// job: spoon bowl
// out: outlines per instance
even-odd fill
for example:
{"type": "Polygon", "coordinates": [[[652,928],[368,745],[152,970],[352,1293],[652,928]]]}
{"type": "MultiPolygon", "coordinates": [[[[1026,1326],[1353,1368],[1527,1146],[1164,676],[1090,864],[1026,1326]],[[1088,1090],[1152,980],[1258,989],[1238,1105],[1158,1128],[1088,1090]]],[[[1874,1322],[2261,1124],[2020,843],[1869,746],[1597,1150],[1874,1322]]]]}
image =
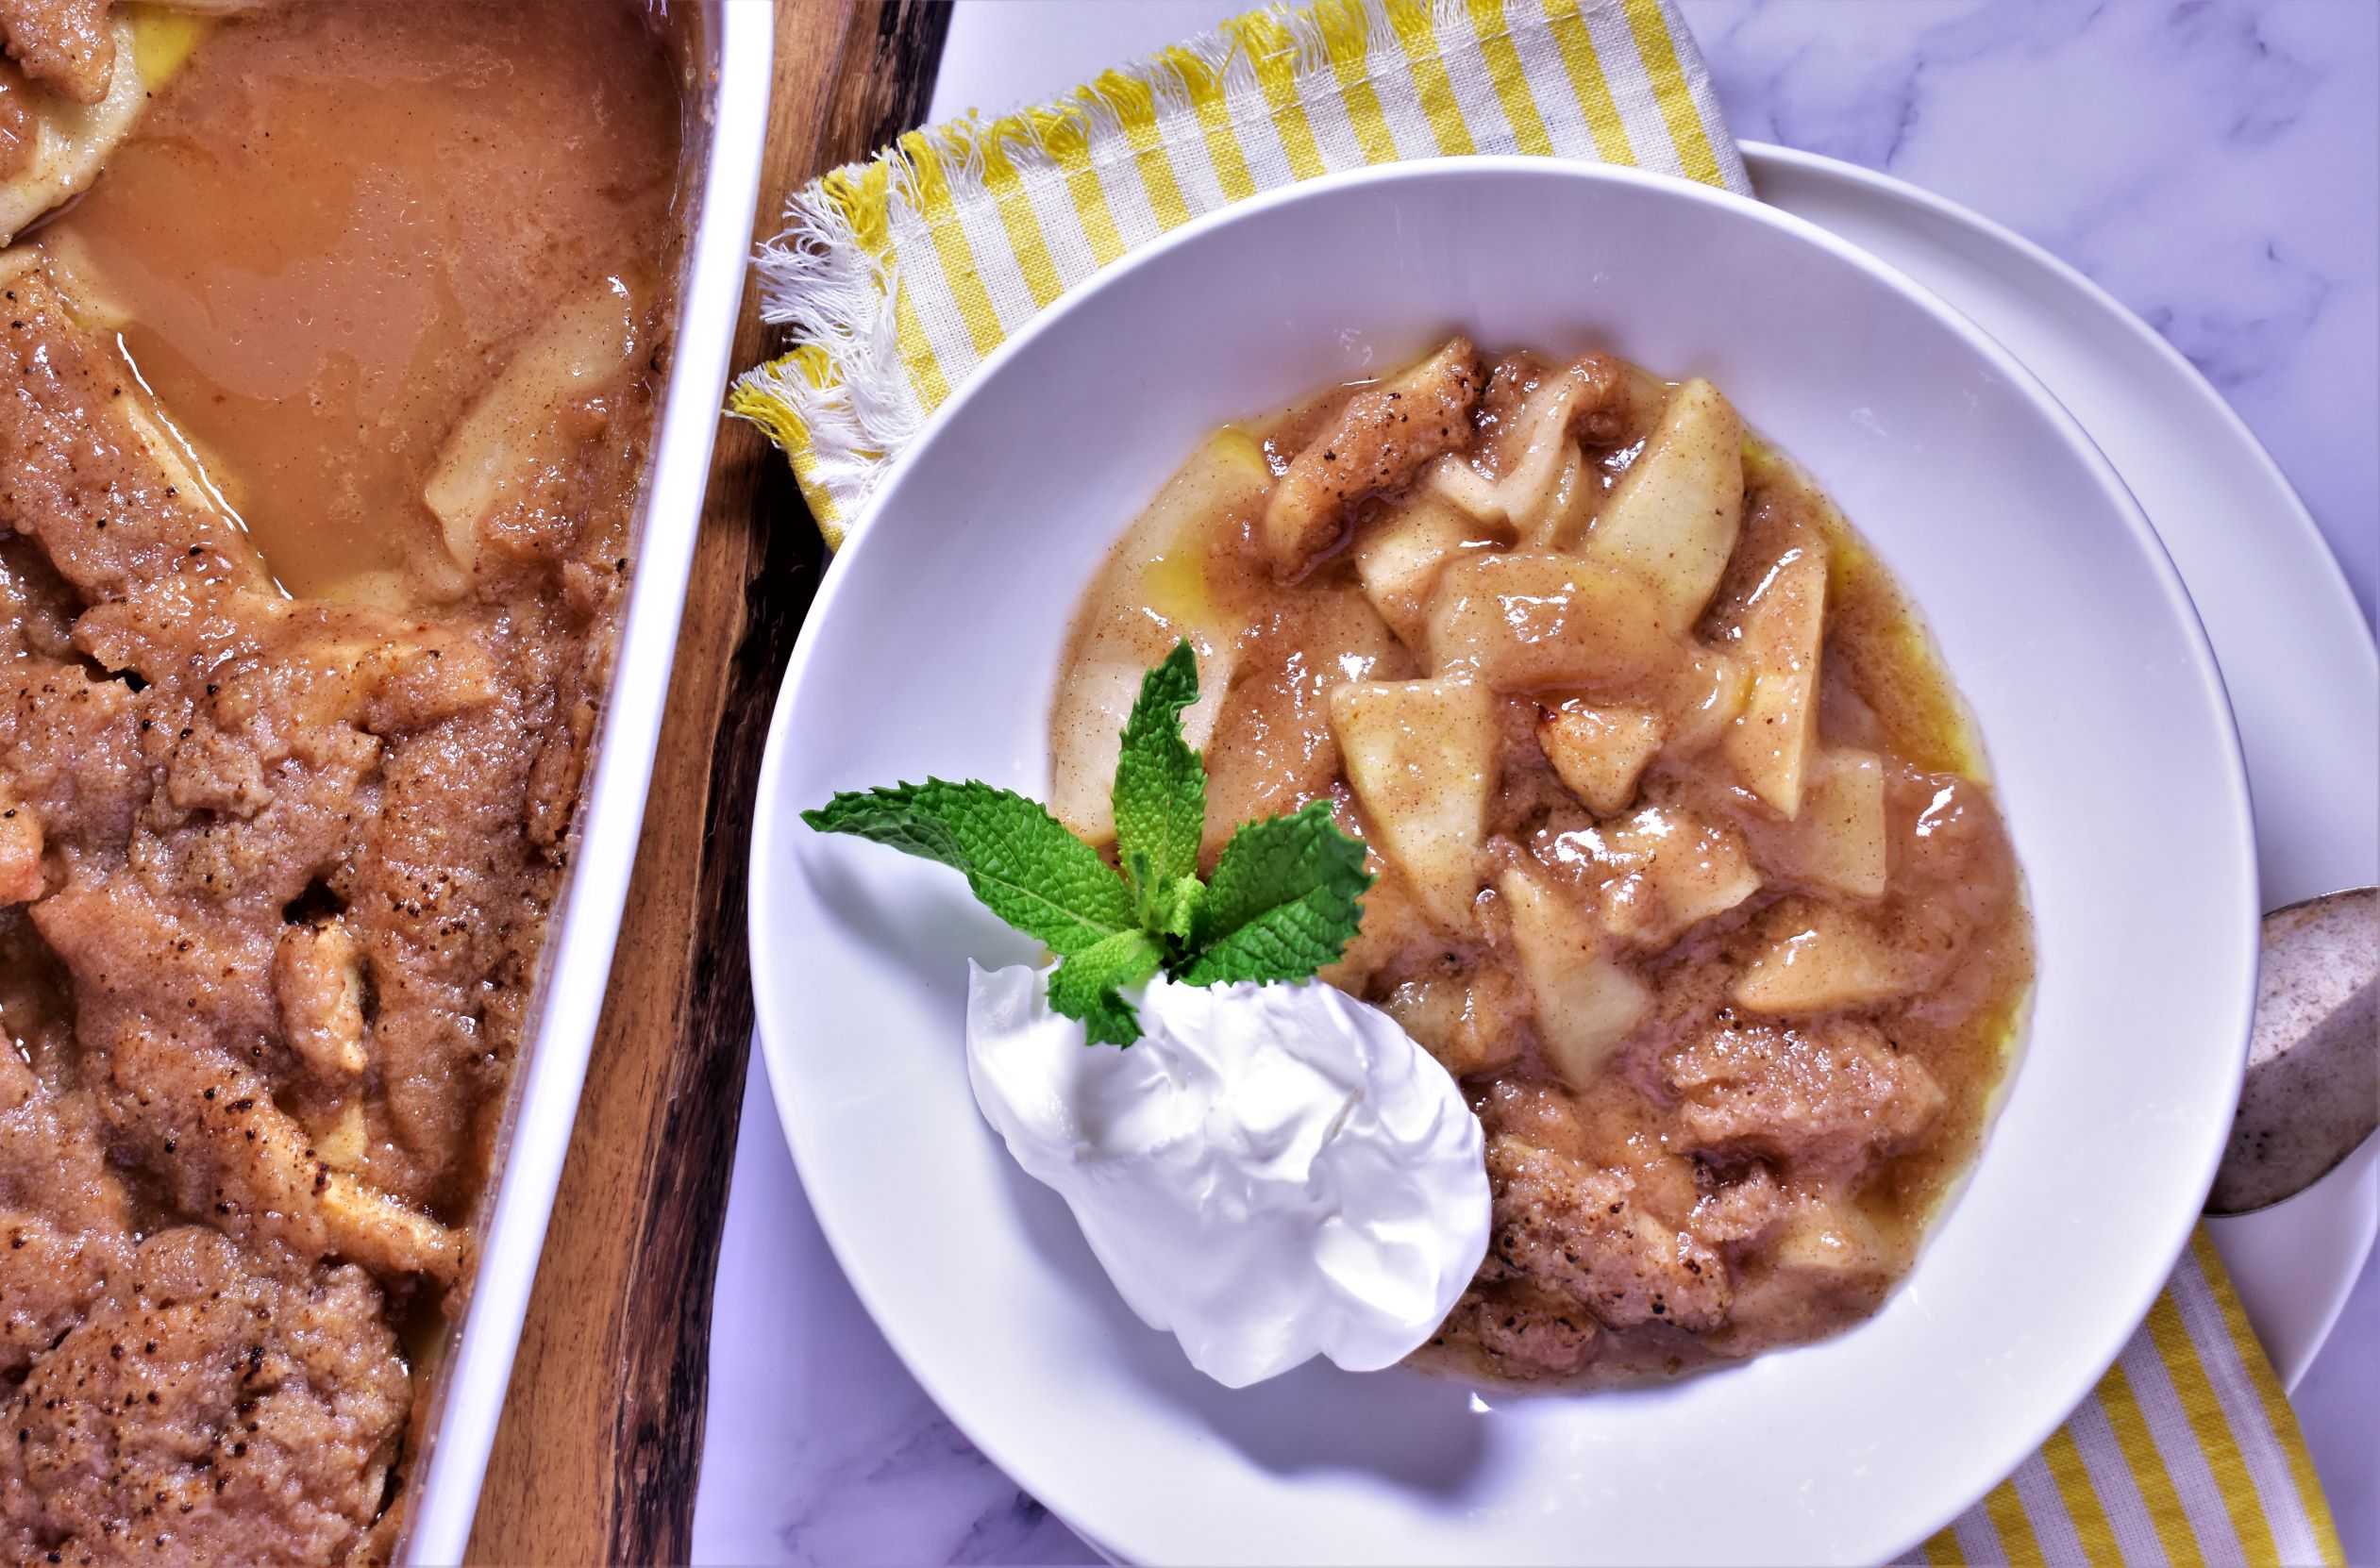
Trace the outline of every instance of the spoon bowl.
{"type": "Polygon", "coordinates": [[[2343,1162],[2380,1126],[2380,888],[2367,887],[2326,894],[2275,910],[2264,922],[2256,1011],[2240,1101],[2230,1139],[2204,1209],[2212,1216],[2250,1213],[2293,1197],[2343,1162]]]}

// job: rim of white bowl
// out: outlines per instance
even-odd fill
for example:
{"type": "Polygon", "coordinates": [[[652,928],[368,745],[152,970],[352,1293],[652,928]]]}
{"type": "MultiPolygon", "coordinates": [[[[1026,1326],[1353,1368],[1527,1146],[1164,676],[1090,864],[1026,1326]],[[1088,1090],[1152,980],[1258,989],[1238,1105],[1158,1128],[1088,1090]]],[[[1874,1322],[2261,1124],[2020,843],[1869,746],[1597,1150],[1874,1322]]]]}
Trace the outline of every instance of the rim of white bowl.
{"type": "MultiPolygon", "coordinates": [[[[2027,368],[1982,328],[1919,282],[1859,247],[1795,215],[1716,187],[1640,169],[1523,155],[1473,155],[1390,163],[1330,174],[1256,195],[1203,215],[1119,258],[1054,301],[997,347],[926,421],[908,448],[894,461],[824,575],[791,655],[773,709],[757,790],[747,865],[747,958],[753,968],[756,1025],[763,1039],[793,1025],[760,976],[768,972],[761,933],[776,926],[776,892],[762,871],[773,862],[790,813],[777,805],[791,745],[789,716],[823,627],[857,559],[870,547],[866,515],[891,503],[924,454],[975,400],[994,394],[1007,364],[1094,296],[1178,249],[1285,206],[1326,199],[1340,192],[1364,186],[1464,180],[1492,174],[1637,187],[1780,230],[1854,267],[1934,318],[2001,373],[2081,459],[2139,545],[2185,639],[2192,670],[2216,709],[2224,761],[2223,792],[2233,828],[2223,848],[2251,896],[2237,916],[2232,1015],[2224,1024],[2244,1066],[2254,999],[2260,909],[2245,760],[2227,690],[2196,607],[2161,540],[2124,482],[2079,423],[2027,368]]],[[[2154,1250],[2165,1266],[2137,1288],[2112,1330],[2096,1335],[2073,1364],[2092,1369],[2045,1406],[2021,1446],[1981,1466],[1985,1478],[1960,1489],[1954,1503],[1902,1545],[1913,1546],[1970,1508],[2050,1438],[2104,1375],[2151,1309],[2188,1243],[2225,1143],[2213,1136],[2154,1250]]],[[[880,1293],[847,1251],[829,1215],[818,1213],[820,1229],[856,1294],[905,1368],[932,1398],[934,1389],[880,1306],[880,1293]]],[[[1011,1477],[1036,1467],[935,1399],[954,1426],[1011,1477]]],[[[771,1094],[796,1174],[810,1186],[785,1117],[793,1090],[770,1072],[771,1094]]],[[[2236,1075],[2217,1127],[2227,1128],[2240,1092],[2236,1075]]],[[[1096,1545],[1098,1535],[1053,1507],[1052,1513],[1096,1545]]],[[[1954,1223],[1954,1204],[1934,1223],[1954,1223]]]]}

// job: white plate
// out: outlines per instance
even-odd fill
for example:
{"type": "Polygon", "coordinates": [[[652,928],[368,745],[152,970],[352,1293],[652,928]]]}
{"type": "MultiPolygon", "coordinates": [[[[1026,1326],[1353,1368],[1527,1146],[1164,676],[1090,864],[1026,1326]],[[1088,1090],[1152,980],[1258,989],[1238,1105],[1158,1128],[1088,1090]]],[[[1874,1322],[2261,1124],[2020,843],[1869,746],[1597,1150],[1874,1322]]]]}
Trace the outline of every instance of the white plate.
{"type": "Polygon", "coordinates": [[[861,1297],[929,1393],[997,1462],[1071,1524],[1132,1560],[1879,1560],[1929,1532],[2004,1476],[2086,1393],[2165,1279],[2226,1131],[2254,970],[2255,891],[2237,742],[2203,637],[2153,533],[2087,439],[2012,359],[1961,318],[1850,246],[1774,210],[1652,175],[1521,158],[1380,168],[1241,204],[1127,259],[1037,320],[940,411],[827,580],[788,675],[762,781],[751,899],[758,1009],[779,1111],[820,1223],[861,1297]],[[938,773],[1044,788],[1047,707],[1072,599],[1118,529],[1207,426],[1416,348],[1454,321],[1495,342],[1571,342],[1599,329],[1646,363],[1709,374],[1833,492],[1913,590],[1982,720],[2035,902],[2044,956],[2032,1044],[1977,1173],[1906,1285],[1874,1321],[1831,1343],[1662,1388],[1585,1398],[1510,1399],[1405,1373],[1355,1378],[1317,1366],[1236,1395],[1206,1384],[1117,1303],[1057,1199],[1015,1172],[975,1114],[959,1059],[964,959],[1023,953],[946,872],[803,829],[793,813],[838,789],[938,773]]]}
{"type": "MultiPolygon", "coordinates": [[[[1843,162],[1782,147],[1747,142],[1742,148],[1760,197],[1854,242],[1931,288],[2006,346],[2079,420],[2139,500],[2189,590],[2218,657],[2241,738],[2253,793],[2261,885],[2268,909],[2380,876],[2380,657],[2338,566],[2299,498],[2240,419],[2173,348],[2078,272],[2010,231],[1914,186],[1843,162]]],[[[2211,1230],[2257,1333],[2285,1384],[2293,1389],[2336,1323],[2380,1227],[2380,1143],[2297,1199],[2259,1214],[2213,1223],[2211,1230]]]]}

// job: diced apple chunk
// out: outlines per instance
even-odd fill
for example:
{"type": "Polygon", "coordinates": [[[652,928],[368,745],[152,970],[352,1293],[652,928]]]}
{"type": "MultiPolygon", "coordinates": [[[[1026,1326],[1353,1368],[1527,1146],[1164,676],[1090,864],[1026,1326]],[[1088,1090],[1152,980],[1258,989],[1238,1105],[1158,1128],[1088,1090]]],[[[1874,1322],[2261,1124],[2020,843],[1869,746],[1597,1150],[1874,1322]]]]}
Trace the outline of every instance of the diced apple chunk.
{"type": "Polygon", "coordinates": [[[1354,553],[1357,575],[1369,601],[1401,642],[1418,653],[1426,647],[1429,609],[1444,568],[1460,554],[1500,542],[1501,526],[1482,523],[1436,491],[1424,488],[1371,524],[1359,535],[1354,553]]]}
{"type": "Polygon", "coordinates": [[[1801,809],[1805,761],[1815,739],[1827,571],[1826,551],[1821,542],[1812,537],[1783,555],[1748,600],[1741,617],[1738,651],[1751,665],[1751,682],[1743,711],[1722,740],[1724,753],[1740,778],[1765,804],[1789,819],[1801,809]]]}
{"type": "Polygon", "coordinates": [[[1428,639],[1434,674],[1473,676],[1499,691],[1625,692],[1665,686],[1686,651],[1661,625],[1651,589],[1633,571],[1553,554],[1518,551],[1459,559],[1445,569],[1432,612],[1428,639]]]}
{"type": "Polygon", "coordinates": [[[17,801],[5,788],[0,788],[0,908],[29,903],[41,897],[44,887],[43,857],[45,841],[42,826],[32,809],[17,801]]]}
{"type": "Polygon", "coordinates": [[[1510,913],[1515,949],[1531,993],[1538,1037],[1549,1060],[1573,1088],[1584,1091],[1652,1007],[1651,993],[1635,972],[1613,952],[1598,924],[1572,898],[1534,873],[1515,867],[1500,876],[1498,889],[1510,913]]]}
{"type": "Polygon", "coordinates": [[[1697,377],[1678,388],[1644,449],[1605,503],[1584,547],[1591,556],[1633,567],[1655,585],[1664,626],[1676,635],[1688,631],[1711,602],[1736,542],[1743,503],[1742,428],[1735,410],[1711,384],[1697,377]]]}
{"type": "Polygon", "coordinates": [[[1885,937],[1859,916],[1837,906],[1796,898],[1782,901],[1767,918],[1768,944],[1735,983],[1731,994],[1740,1006],[1773,1016],[1793,1017],[1894,999],[1915,989],[1921,978],[1885,937]]]}
{"type": "Polygon", "coordinates": [[[1772,1245],[1770,1255],[1774,1266],[1829,1276],[1883,1276],[1889,1268],[1886,1244],[1871,1220],[1848,1202],[1814,1203],[1798,1210],[1772,1245]]]}
{"type": "Polygon", "coordinates": [[[1573,698],[1544,713],[1535,732],[1549,760],[1569,792],[1598,815],[1613,815],[1625,810],[1634,798],[1639,778],[1662,746],[1668,726],[1657,712],[1628,707],[1592,707],[1573,698]]]}
{"type": "Polygon", "coordinates": [[[1349,682],[1329,692],[1330,721],[1369,836],[1383,856],[1398,867],[1430,917],[1452,931],[1469,930],[1481,881],[1476,856],[1483,835],[1486,800],[1495,773],[1496,724],[1488,691],[1470,681],[1443,678],[1402,682],[1349,682]]]}
{"type": "Polygon", "coordinates": [[[1627,869],[1605,884],[1603,906],[1605,926],[1617,937],[1653,950],[1666,947],[1694,926],[1736,907],[1757,892],[1762,882],[1740,835],[1724,826],[1709,823],[1674,808],[1648,807],[1620,821],[1597,829],[1604,856],[1627,869]]]}
{"type": "Polygon", "coordinates": [[[463,1266],[465,1237],[387,1193],[350,1174],[334,1171],[318,1171],[312,1185],[319,1193],[321,1222],[333,1247],[349,1258],[385,1275],[425,1274],[442,1281],[453,1281],[463,1266]]]}
{"type": "Polygon", "coordinates": [[[1859,897],[1879,898],[1886,892],[1888,876],[1888,853],[1883,763],[1876,755],[1865,751],[1821,748],[1813,754],[1807,767],[1801,811],[1790,825],[1761,835],[1762,857],[1786,876],[1859,897]]]}
{"type": "Polygon", "coordinates": [[[363,1009],[365,983],[363,955],[343,918],[336,917],[318,925],[284,924],[276,944],[272,980],[289,1045],[321,1081],[344,1086],[361,1076],[369,1067],[363,1009]]]}
{"type": "Polygon", "coordinates": [[[1792,1292],[1806,1299],[1823,1300],[1835,1293],[1880,1293],[1888,1284],[1896,1269],[1893,1248],[1873,1222],[1847,1198],[1802,1194],[1788,1208],[1766,1249],[1771,1270],[1765,1284],[1768,1292],[1792,1292]]]}
{"type": "MultiPolygon", "coordinates": [[[[1908,1259],[1850,1199],[1800,1191],[1763,1207],[1756,1198],[1740,1208],[1769,1207],[1763,1251],[1768,1266],[1742,1282],[1735,1302],[1736,1322],[1837,1321],[1873,1309],[1908,1259]]],[[[1729,1196],[1748,1190],[1748,1183],[1722,1190],[1729,1196]]],[[[1764,1184],[1761,1193],[1776,1192],[1764,1184]]]]}
{"type": "Polygon", "coordinates": [[[1458,1077],[1500,1067],[1517,1057],[1521,1040],[1514,1026],[1530,1015],[1531,998],[1526,987],[1503,966],[1485,964],[1465,976],[1430,973],[1400,984],[1381,1005],[1452,1075],[1458,1077]]]}
{"type": "Polygon", "coordinates": [[[1672,681],[1666,703],[1669,723],[1665,747],[1674,756],[1691,756],[1719,742],[1744,710],[1751,690],[1751,674],[1742,662],[1707,646],[1694,645],[1672,681]]]}
{"type": "Polygon", "coordinates": [[[342,1102],[326,1126],[311,1133],[315,1153],[331,1170],[355,1171],[360,1166],[369,1151],[369,1130],[361,1101],[350,1098],[342,1102]]]}

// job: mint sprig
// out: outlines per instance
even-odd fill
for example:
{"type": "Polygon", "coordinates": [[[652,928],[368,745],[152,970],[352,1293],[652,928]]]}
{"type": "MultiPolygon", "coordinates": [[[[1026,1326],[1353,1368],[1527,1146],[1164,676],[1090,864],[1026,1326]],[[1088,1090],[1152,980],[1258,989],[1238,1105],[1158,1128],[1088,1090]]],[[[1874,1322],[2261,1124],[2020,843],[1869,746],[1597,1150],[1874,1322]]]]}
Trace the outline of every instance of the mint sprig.
{"type": "Polygon", "coordinates": [[[1196,875],[1206,810],[1203,760],[1182,736],[1179,715],[1198,697],[1196,653],[1183,641],[1148,676],[1125,728],[1112,792],[1120,872],[1029,797],[976,781],[926,783],[840,793],[802,819],[820,831],[850,833],[953,866],[989,909],[1060,957],[1049,989],[1052,1009],[1084,1023],[1089,1043],[1128,1046],[1140,1036],[1137,1018],[1120,992],[1160,973],[1192,985],[1305,979],[1339,958],[1361,926],[1361,897],[1373,880],[1363,869],[1364,845],[1336,827],[1328,801],[1315,800],[1295,813],[1243,825],[1226,845],[1210,884],[1196,875]]]}

